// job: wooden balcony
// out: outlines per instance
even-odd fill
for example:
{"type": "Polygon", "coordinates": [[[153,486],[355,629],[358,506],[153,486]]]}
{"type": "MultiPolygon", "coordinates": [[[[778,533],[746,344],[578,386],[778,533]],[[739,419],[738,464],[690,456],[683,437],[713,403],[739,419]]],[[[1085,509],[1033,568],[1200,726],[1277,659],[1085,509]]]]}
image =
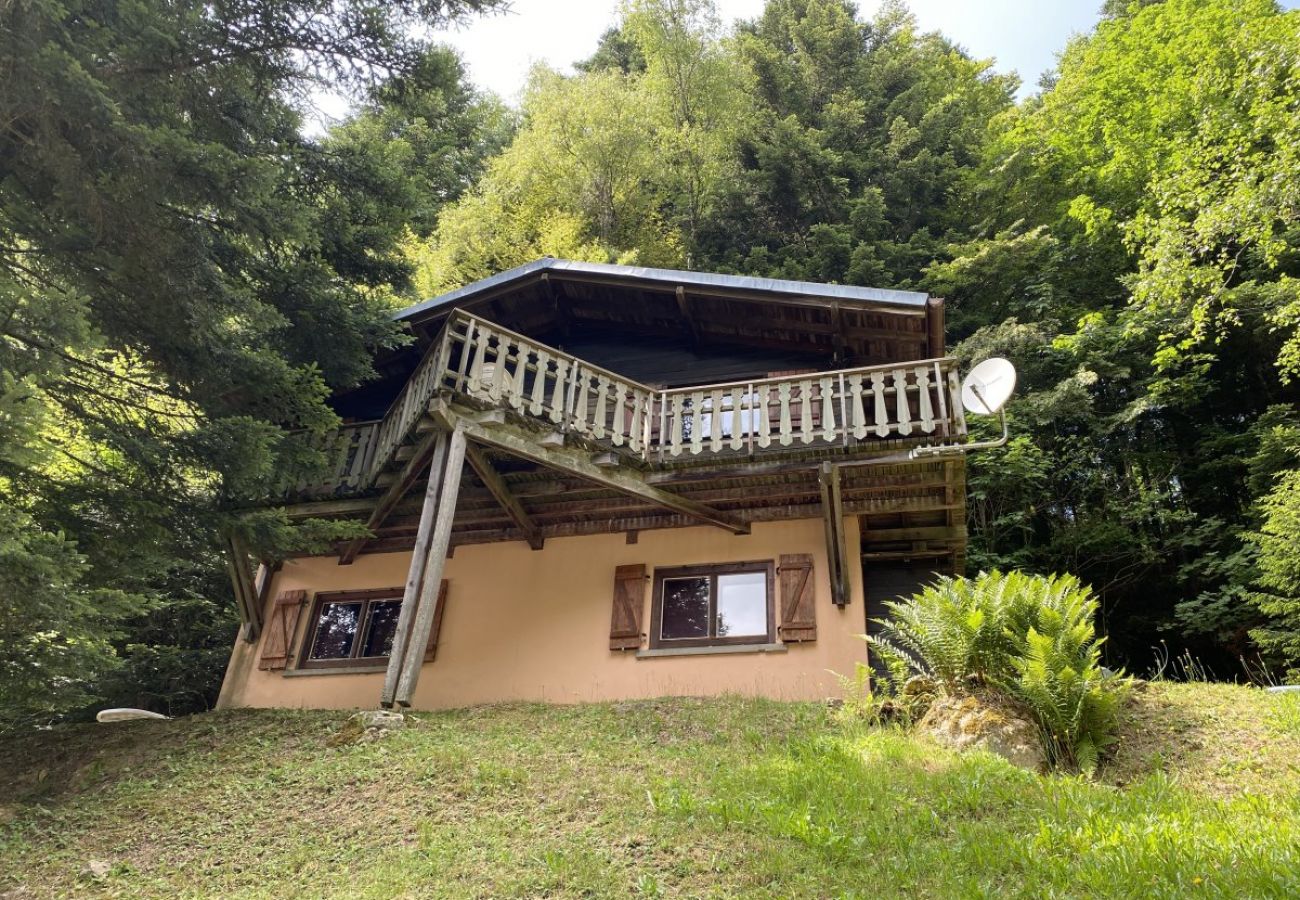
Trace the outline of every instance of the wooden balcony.
{"type": "Polygon", "coordinates": [[[322,480],[296,485],[296,497],[340,496],[366,491],[401,455],[399,448],[412,439],[435,397],[482,409],[497,408],[539,426],[543,432],[567,436],[593,449],[606,451],[612,463],[664,469],[685,463],[732,462],[838,447],[847,455],[878,453],[891,442],[953,441],[966,435],[955,362],[949,358],[666,389],[644,385],[460,310],[454,313],[382,420],[346,425],[326,436],[321,446],[333,463],[322,480]]]}

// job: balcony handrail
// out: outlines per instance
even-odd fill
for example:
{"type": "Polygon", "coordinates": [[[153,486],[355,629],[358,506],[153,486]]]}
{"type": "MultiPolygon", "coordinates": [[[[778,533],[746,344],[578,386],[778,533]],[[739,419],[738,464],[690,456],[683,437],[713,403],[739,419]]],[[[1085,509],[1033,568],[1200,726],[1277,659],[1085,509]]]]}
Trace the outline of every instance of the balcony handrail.
{"type": "Polygon", "coordinates": [[[759,379],[747,379],[730,382],[680,386],[653,390],[662,393],[689,392],[703,390],[727,389],[744,386],[750,384],[779,382],[787,380],[792,381],[828,376],[835,377],[840,375],[869,374],[874,371],[887,372],[899,368],[927,365],[956,363],[956,357],[945,356],[905,362],[846,368],[833,370],[809,372],[797,374],[766,377],[759,379]]]}

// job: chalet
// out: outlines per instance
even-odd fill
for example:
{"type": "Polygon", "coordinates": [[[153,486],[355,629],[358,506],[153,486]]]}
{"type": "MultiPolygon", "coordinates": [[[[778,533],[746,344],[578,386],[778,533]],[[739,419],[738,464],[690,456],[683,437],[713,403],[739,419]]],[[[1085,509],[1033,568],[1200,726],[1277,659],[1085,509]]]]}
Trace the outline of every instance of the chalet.
{"type": "Polygon", "coordinates": [[[369,535],[339,544],[332,553],[257,567],[233,544],[230,567],[242,621],[219,701],[223,706],[450,707],[509,700],[564,702],[731,692],[804,700],[838,694],[833,672],[849,673],[868,656],[861,636],[884,600],[912,593],[933,572],[962,571],[965,539],[963,455],[944,451],[967,440],[955,363],[944,355],[944,303],[923,293],[545,259],[482,280],[401,312],[416,341],[380,363],[381,379],[332,400],[344,424],[324,442],[331,470],[276,501],[292,516],[349,519],[367,525],[369,535]]]}

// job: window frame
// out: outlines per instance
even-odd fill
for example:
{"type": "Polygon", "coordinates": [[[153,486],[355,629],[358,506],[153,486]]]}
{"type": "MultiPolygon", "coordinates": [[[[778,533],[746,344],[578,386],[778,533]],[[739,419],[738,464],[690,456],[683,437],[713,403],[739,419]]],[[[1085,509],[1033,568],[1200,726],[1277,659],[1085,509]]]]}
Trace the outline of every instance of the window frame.
{"type": "Polygon", "coordinates": [[[775,644],[775,560],[757,560],[743,562],[664,567],[656,567],[654,572],[649,639],[649,649],[663,649],[677,647],[700,647],[775,644]],[[710,577],[709,604],[709,630],[716,628],[718,575],[761,573],[765,576],[766,600],[766,634],[725,637],[710,636],[699,638],[661,638],[664,582],[668,580],[686,577],[710,577]]]}
{"type": "Polygon", "coordinates": [[[311,613],[298,655],[297,669],[338,669],[374,667],[388,661],[391,656],[358,656],[364,644],[364,632],[369,623],[373,605],[380,602],[403,601],[404,587],[320,592],[314,596],[311,607],[311,613]],[[321,622],[321,611],[327,603],[350,603],[361,604],[358,631],[353,640],[352,655],[346,658],[312,659],[311,654],[321,622]]]}

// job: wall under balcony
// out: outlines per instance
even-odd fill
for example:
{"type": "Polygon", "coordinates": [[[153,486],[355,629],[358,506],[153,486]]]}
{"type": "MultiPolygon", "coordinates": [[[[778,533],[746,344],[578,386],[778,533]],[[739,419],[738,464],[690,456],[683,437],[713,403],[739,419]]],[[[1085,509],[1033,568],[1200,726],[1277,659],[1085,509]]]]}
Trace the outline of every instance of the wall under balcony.
{"type": "MultiPolygon", "coordinates": [[[[866,660],[866,646],[857,636],[865,630],[861,567],[850,565],[850,603],[842,610],[832,604],[821,519],[755,524],[752,534],[737,536],[711,526],[642,532],[636,544],[627,544],[623,533],[550,539],[542,551],[532,551],[523,542],[462,546],[447,563],[448,597],[435,660],[424,666],[414,700],[415,709],[447,708],[503,701],[583,702],[674,695],[744,694],[782,699],[817,699],[841,695],[832,672],[851,674],[856,663],[866,660]],[[777,652],[638,658],[636,652],[608,650],[615,566],[645,564],[650,575],[656,567],[763,560],[793,552],[813,555],[817,641],[790,645],[777,652]]],[[[270,672],[257,669],[260,647],[237,641],[221,695],[220,706],[349,708],[377,706],[383,673],[270,672]]],[[[405,582],[410,553],[364,554],[351,566],[339,566],[334,557],[289,560],[276,575],[267,600],[286,590],[325,591],[395,587],[405,582]]],[[[308,604],[299,618],[294,650],[299,649],[309,626],[308,604]]],[[[845,518],[847,547],[858,547],[857,519],[845,518]]],[[[647,584],[643,630],[650,626],[651,586],[647,584]]]]}

